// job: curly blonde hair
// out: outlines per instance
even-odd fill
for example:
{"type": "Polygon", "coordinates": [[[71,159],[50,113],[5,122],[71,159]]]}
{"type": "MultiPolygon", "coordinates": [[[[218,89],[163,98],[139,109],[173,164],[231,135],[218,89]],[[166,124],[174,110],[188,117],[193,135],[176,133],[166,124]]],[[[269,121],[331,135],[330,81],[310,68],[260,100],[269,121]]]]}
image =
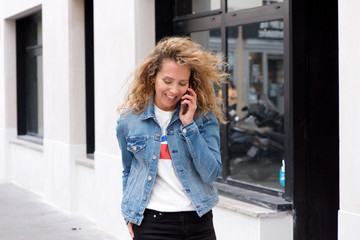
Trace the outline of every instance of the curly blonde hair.
{"type": "Polygon", "coordinates": [[[220,97],[216,96],[214,87],[221,87],[226,81],[228,74],[223,71],[226,64],[222,57],[213,52],[208,52],[203,50],[202,46],[192,41],[187,37],[166,37],[159,42],[153,50],[151,54],[147,56],[134,73],[134,78],[131,86],[123,104],[117,110],[131,110],[138,115],[148,108],[151,99],[154,95],[155,91],[155,79],[156,75],[161,69],[163,59],[170,59],[181,65],[187,66],[191,71],[189,82],[191,87],[197,94],[197,109],[194,117],[205,116],[208,112],[212,112],[220,123],[226,123],[222,109],[222,101],[220,97]]]}

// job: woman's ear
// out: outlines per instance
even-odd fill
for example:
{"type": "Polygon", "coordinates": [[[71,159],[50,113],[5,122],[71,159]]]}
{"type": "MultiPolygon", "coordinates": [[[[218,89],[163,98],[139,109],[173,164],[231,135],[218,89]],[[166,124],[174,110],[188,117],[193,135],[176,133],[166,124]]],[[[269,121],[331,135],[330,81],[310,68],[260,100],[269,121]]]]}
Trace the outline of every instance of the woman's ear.
{"type": "Polygon", "coordinates": [[[151,76],[153,77],[150,77],[149,81],[151,86],[153,86],[151,87],[155,86],[156,76],[151,76]]]}

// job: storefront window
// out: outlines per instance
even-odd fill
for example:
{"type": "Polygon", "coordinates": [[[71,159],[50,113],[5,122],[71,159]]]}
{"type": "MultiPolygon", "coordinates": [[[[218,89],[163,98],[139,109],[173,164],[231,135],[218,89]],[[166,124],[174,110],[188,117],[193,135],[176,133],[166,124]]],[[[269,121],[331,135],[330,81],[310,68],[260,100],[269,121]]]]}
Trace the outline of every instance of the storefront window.
{"type": "Polygon", "coordinates": [[[284,90],[283,43],[283,21],[271,21],[227,28],[228,57],[230,77],[228,87],[228,107],[230,119],[228,132],[229,160],[229,177],[233,180],[245,182],[277,189],[284,189],[279,182],[279,173],[284,155],[284,90]]]}
{"type": "Polygon", "coordinates": [[[234,0],[228,0],[228,12],[240,10],[257,7],[262,6],[283,2],[283,0],[248,0],[244,1],[234,0]]]}
{"type": "Polygon", "coordinates": [[[289,31],[284,25],[288,24],[287,11],[287,0],[265,0],[249,1],[227,0],[172,0],[173,6],[166,0],[158,0],[157,39],[168,35],[183,36],[188,36],[206,49],[224,56],[228,64],[225,70],[229,72],[228,82],[222,86],[215,89],[216,93],[223,98],[223,109],[229,123],[220,126],[222,167],[221,175],[217,181],[218,190],[226,195],[230,195],[238,199],[255,203],[260,201],[271,202],[271,207],[275,209],[287,209],[291,207],[285,199],[291,199],[291,173],[280,174],[280,169],[291,169],[291,164],[289,142],[284,143],[284,139],[289,139],[290,130],[289,105],[289,31]],[[252,193],[269,195],[281,198],[274,202],[270,199],[264,199],[259,194],[255,197],[252,193]],[[172,15],[162,14],[170,7],[174,9],[172,15]],[[286,167],[282,168],[283,159],[286,167]],[[228,13],[236,10],[236,13],[228,13]]]}

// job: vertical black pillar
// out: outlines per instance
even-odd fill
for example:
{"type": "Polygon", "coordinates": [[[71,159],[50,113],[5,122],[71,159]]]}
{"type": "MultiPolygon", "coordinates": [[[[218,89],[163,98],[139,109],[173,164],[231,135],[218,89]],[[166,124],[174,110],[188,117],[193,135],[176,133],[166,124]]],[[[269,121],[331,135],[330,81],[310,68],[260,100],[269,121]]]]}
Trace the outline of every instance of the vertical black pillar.
{"type": "Polygon", "coordinates": [[[156,32],[156,42],[157,42],[166,36],[171,36],[173,33],[173,25],[172,21],[174,17],[175,13],[174,12],[174,1],[172,0],[155,0],[155,13],[156,29],[155,34],[156,32]]]}
{"type": "Polygon", "coordinates": [[[337,239],[337,217],[339,206],[339,141],[338,76],[338,23],[337,0],[331,0],[324,3],[308,0],[290,0],[290,23],[292,34],[292,66],[294,133],[293,173],[294,231],[294,239],[299,240],[324,239],[328,240],[337,239]]]}
{"type": "Polygon", "coordinates": [[[86,79],[86,136],[87,150],[87,154],[93,154],[95,150],[95,115],[94,110],[95,112],[94,99],[94,30],[93,7],[93,0],[86,0],[85,3],[85,61],[86,71],[85,69],[86,79]]]}

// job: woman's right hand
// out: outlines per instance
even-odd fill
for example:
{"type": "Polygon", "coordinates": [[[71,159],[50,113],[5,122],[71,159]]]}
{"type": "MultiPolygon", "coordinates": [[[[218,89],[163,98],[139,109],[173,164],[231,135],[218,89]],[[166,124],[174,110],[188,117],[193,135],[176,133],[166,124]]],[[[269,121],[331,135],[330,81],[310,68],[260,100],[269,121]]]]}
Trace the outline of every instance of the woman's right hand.
{"type": "Polygon", "coordinates": [[[129,232],[129,233],[131,236],[131,238],[134,238],[133,223],[129,222],[127,225],[129,232]]]}

